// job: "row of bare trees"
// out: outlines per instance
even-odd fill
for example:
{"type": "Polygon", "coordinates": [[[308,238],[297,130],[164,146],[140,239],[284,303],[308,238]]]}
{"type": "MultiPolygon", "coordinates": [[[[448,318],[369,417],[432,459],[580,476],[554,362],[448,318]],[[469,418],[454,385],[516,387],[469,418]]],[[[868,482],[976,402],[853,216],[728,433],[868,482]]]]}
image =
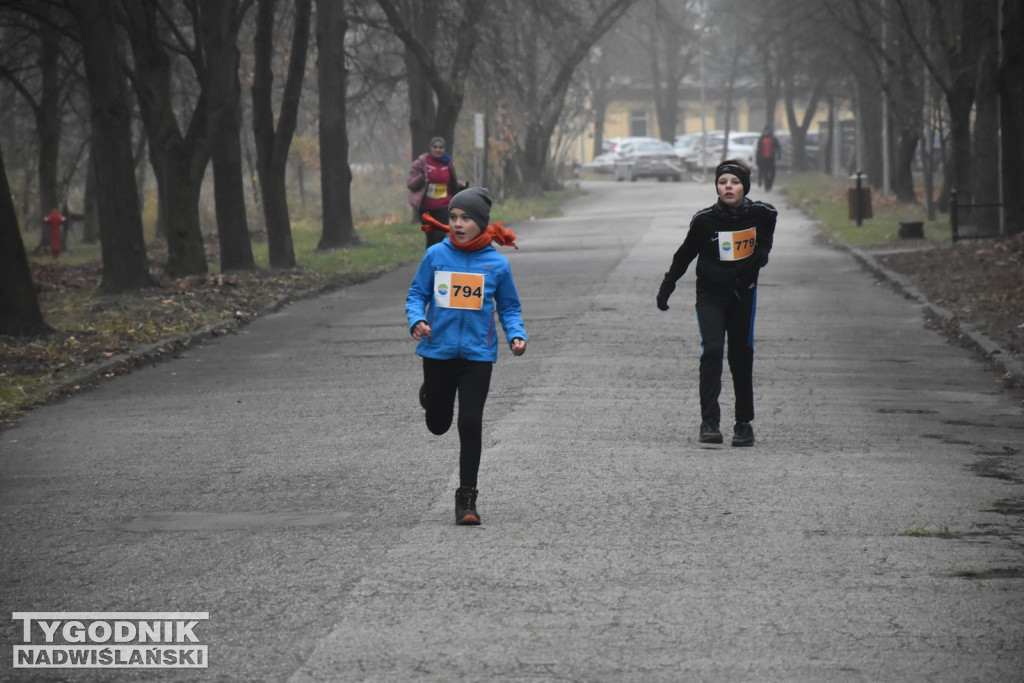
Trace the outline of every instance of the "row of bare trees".
{"type": "MultiPolygon", "coordinates": [[[[938,207],[945,208],[951,190],[956,189],[962,203],[997,204],[1003,196],[1006,216],[1020,216],[1019,194],[1012,189],[1024,169],[1024,67],[1019,37],[1024,29],[1024,5],[1017,0],[765,0],[753,4],[744,0],[643,0],[605,40],[584,69],[596,123],[595,155],[600,150],[604,105],[623,93],[620,85],[650,84],[656,107],[660,138],[671,141],[680,130],[678,118],[680,90],[688,85],[691,98],[703,61],[705,81],[716,99],[724,99],[725,129],[736,125],[729,118],[736,89],[764,103],[764,124],[789,130],[796,168],[806,167],[805,142],[811,124],[822,106],[833,112],[850,106],[859,122],[863,169],[874,186],[889,188],[900,201],[917,202],[922,195],[932,218],[934,188],[941,182],[938,207]],[[924,192],[916,191],[914,168],[923,164],[924,192]],[[786,120],[775,121],[775,111],[781,101],[786,120]],[[941,168],[943,176],[937,182],[931,171],[941,168]]],[[[841,165],[856,163],[849,158],[828,161],[841,165]]],[[[1007,231],[1022,231],[1024,225],[1012,224],[1007,231]]]]}
{"type": "MultiPolygon", "coordinates": [[[[519,193],[533,191],[549,183],[548,148],[579,61],[636,0],[487,0],[316,0],[5,0],[0,3],[0,72],[10,92],[19,92],[36,119],[31,131],[38,173],[39,204],[23,200],[23,213],[58,206],[78,168],[85,167],[85,221],[102,245],[104,292],[123,291],[153,284],[142,232],[142,165],[148,162],[157,185],[158,233],[167,240],[166,274],[175,277],[208,272],[198,203],[204,180],[212,167],[221,270],[254,268],[246,203],[259,202],[273,268],[295,266],[286,182],[290,148],[299,125],[316,127],[324,218],[320,248],[346,247],[359,242],[352,221],[349,112],[363,105],[364,132],[370,102],[390,111],[405,91],[411,154],[418,154],[435,133],[454,141],[467,89],[473,87],[475,104],[507,112],[517,132],[513,145],[519,193]],[[249,118],[258,187],[245,188],[248,141],[242,124],[249,118]],[[76,156],[68,155],[71,130],[82,130],[76,156]],[[252,100],[243,100],[243,85],[248,87],[252,100]],[[309,58],[314,33],[315,60],[309,58]],[[306,77],[315,63],[316,79],[306,77]]],[[[0,333],[32,328],[36,325],[0,325],[0,333]]],[[[26,128],[9,110],[7,118],[26,128]]]]}
{"type": "MultiPolygon", "coordinates": [[[[916,154],[928,161],[935,123],[950,140],[942,187],[983,201],[999,191],[981,160],[1000,159],[1005,185],[1016,180],[1022,167],[1022,63],[1020,52],[1021,4],[1012,0],[765,0],[417,0],[0,0],[0,137],[20,189],[20,212],[27,217],[59,205],[70,187],[84,185],[86,231],[102,243],[104,290],[114,292],[151,284],[141,223],[147,165],[156,181],[158,233],[168,241],[167,275],[178,276],[207,272],[199,205],[204,179],[212,179],[221,270],[252,269],[252,206],[267,237],[272,268],[295,266],[286,180],[296,134],[316,144],[322,198],[322,249],[357,244],[350,192],[351,162],[390,165],[423,152],[431,135],[443,135],[453,147],[466,138],[465,111],[486,112],[491,161],[501,193],[527,194],[556,184],[555,160],[593,122],[600,145],[603,110],[622,83],[649,82],[664,139],[679,132],[681,92],[696,81],[698,67],[730,110],[734,92],[763,97],[767,124],[775,128],[776,103],[782,101],[798,167],[803,161],[804,139],[819,107],[853,106],[864,137],[864,169],[876,186],[891,172],[897,196],[909,202],[916,198],[912,169],[916,154]],[[394,140],[406,140],[396,160],[394,140]]],[[[0,279],[6,308],[8,280],[17,269],[4,267],[0,279]]],[[[1018,194],[1003,190],[1009,206],[1018,194]]]]}

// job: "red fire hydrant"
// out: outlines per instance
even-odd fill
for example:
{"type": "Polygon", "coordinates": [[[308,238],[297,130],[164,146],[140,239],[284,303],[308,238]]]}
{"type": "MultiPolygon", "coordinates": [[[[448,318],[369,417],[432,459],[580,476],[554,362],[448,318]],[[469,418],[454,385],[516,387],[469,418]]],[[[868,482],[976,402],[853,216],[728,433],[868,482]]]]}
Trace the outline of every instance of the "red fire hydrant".
{"type": "Polygon", "coordinates": [[[61,250],[61,226],[67,219],[59,212],[57,208],[53,208],[49,214],[43,220],[50,225],[50,250],[53,258],[57,258],[61,250]]]}

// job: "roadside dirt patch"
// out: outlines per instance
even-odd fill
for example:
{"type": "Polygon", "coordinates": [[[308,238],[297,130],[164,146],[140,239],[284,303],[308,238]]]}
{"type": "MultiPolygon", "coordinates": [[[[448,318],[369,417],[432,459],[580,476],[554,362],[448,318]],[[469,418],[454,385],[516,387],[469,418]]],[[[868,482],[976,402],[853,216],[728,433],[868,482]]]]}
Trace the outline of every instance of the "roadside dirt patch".
{"type": "Polygon", "coordinates": [[[950,310],[958,319],[973,325],[1018,360],[1024,360],[1024,233],[1007,239],[965,240],[953,245],[874,255],[881,264],[909,278],[930,301],[950,310]]]}

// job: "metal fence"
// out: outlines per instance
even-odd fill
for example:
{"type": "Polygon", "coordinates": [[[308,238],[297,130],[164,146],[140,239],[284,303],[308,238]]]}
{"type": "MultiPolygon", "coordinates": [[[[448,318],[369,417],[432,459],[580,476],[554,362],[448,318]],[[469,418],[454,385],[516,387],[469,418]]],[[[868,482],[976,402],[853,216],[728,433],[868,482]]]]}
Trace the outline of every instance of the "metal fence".
{"type": "Polygon", "coordinates": [[[955,189],[950,191],[950,216],[952,239],[954,243],[961,239],[999,238],[1003,236],[998,218],[994,222],[996,227],[995,231],[990,231],[982,233],[974,233],[967,235],[960,235],[961,210],[970,215],[975,209],[998,209],[1002,207],[1003,203],[973,204],[961,204],[958,199],[958,194],[955,189]]]}

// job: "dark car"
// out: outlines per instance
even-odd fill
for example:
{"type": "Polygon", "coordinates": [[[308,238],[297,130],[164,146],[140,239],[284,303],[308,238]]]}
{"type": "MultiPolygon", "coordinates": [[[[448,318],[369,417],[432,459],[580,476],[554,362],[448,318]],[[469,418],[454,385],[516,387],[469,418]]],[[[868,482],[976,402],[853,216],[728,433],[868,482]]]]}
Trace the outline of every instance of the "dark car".
{"type": "Polygon", "coordinates": [[[663,182],[669,178],[677,182],[681,180],[683,168],[672,144],[658,140],[638,140],[623,144],[617,153],[614,169],[614,178],[618,181],[630,180],[635,181],[641,178],[653,177],[663,182]]]}
{"type": "MultiPolygon", "coordinates": [[[[821,161],[820,139],[821,139],[820,131],[808,130],[806,134],[804,150],[806,168],[813,169],[819,168],[821,161]]],[[[788,132],[775,133],[782,147],[782,154],[777,163],[777,167],[789,169],[793,167],[793,147],[791,137],[788,132]]]]}

